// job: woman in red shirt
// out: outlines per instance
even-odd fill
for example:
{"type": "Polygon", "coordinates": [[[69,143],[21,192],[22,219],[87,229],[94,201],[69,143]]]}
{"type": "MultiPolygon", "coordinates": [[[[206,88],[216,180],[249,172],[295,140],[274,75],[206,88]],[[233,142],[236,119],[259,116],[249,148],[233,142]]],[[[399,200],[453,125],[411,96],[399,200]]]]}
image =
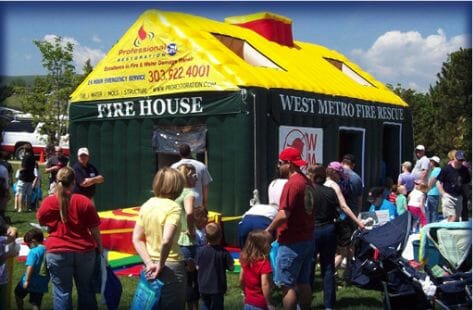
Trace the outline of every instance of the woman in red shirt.
{"type": "Polygon", "coordinates": [[[72,280],[74,279],[77,288],[78,308],[92,310],[98,308],[92,283],[97,253],[102,254],[102,245],[99,228],[100,221],[97,212],[90,199],[80,194],[72,194],[75,181],[74,171],[69,167],[65,167],[58,170],[56,192],[45,199],[37,213],[37,218],[40,225],[48,227],[49,235],[45,242],[46,248],[46,263],[50,273],[53,286],[53,303],[54,309],[72,309],[72,280]]]}
{"type": "Polygon", "coordinates": [[[248,236],[240,255],[240,263],[242,268],[240,274],[240,287],[243,289],[245,297],[245,304],[244,309],[276,309],[271,299],[272,277],[272,271],[269,258],[269,254],[271,247],[272,236],[269,232],[262,230],[254,230],[248,234],[248,236]]]}

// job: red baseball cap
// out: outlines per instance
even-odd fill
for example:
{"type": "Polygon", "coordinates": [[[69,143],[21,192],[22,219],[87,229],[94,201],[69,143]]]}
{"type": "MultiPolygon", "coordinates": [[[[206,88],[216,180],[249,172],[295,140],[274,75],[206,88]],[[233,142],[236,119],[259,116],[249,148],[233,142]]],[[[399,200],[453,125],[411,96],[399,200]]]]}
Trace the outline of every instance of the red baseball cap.
{"type": "Polygon", "coordinates": [[[279,155],[279,159],[284,161],[288,161],[299,167],[304,166],[308,164],[305,160],[302,159],[301,154],[299,150],[293,147],[286,147],[279,155]]]}

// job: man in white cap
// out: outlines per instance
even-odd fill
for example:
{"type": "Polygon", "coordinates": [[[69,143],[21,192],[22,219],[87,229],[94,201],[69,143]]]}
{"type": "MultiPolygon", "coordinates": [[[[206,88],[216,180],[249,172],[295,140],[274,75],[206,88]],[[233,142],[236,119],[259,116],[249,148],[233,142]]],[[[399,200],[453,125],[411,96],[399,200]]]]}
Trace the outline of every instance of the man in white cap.
{"type": "Polygon", "coordinates": [[[427,184],[427,178],[430,167],[430,162],[429,158],[425,155],[425,147],[422,145],[417,145],[415,151],[415,153],[417,160],[414,167],[412,171],[412,175],[414,176],[414,181],[418,180],[424,182],[424,184],[427,184]]]}
{"type": "Polygon", "coordinates": [[[440,158],[437,156],[432,156],[430,159],[430,165],[431,171],[428,180],[428,187],[429,191],[427,193],[426,207],[425,209],[427,221],[429,223],[438,222],[438,211],[440,200],[440,194],[436,185],[437,178],[441,170],[440,165],[440,158]]]}
{"type": "Polygon", "coordinates": [[[100,184],[104,182],[104,178],[98,171],[94,165],[89,162],[89,151],[86,147],[79,148],[77,155],[79,160],[73,165],[76,181],[74,189],[74,193],[82,194],[90,199],[94,202],[93,199],[96,189],[96,184],[100,184]]]}

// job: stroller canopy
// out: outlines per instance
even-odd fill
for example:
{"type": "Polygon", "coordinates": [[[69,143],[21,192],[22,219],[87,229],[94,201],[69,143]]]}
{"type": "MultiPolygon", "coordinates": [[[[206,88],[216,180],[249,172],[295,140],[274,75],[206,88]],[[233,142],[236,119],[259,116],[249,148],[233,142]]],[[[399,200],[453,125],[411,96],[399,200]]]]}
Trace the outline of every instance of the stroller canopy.
{"type": "Polygon", "coordinates": [[[427,242],[427,238],[431,240],[434,245],[439,251],[441,255],[445,258],[454,270],[457,270],[465,261],[470,256],[472,245],[472,222],[444,222],[432,223],[425,226],[422,231],[419,255],[419,260],[424,263],[428,251],[426,251],[427,242]]]}
{"type": "Polygon", "coordinates": [[[408,239],[411,226],[411,215],[407,212],[402,215],[397,217],[393,220],[371,230],[366,230],[362,231],[360,237],[378,249],[382,258],[386,258],[399,253],[403,251],[408,239]]]}

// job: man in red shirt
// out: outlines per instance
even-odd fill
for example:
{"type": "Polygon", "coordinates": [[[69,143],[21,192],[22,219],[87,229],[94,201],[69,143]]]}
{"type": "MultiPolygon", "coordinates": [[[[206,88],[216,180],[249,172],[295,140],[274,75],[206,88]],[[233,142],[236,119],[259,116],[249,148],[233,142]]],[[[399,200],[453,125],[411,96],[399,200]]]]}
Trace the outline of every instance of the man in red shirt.
{"type": "Polygon", "coordinates": [[[309,179],[301,172],[300,168],[308,163],[302,159],[300,151],[289,146],[279,154],[279,168],[281,172],[288,172],[289,179],[283,189],[277,215],[266,230],[271,233],[277,229],[277,239],[280,244],[276,260],[275,283],[282,287],[284,309],[296,309],[298,303],[302,309],[310,309],[311,299],[311,290],[309,281],[312,256],[314,251],[313,235],[314,225],[313,217],[314,203],[314,189],[309,179]]]}

